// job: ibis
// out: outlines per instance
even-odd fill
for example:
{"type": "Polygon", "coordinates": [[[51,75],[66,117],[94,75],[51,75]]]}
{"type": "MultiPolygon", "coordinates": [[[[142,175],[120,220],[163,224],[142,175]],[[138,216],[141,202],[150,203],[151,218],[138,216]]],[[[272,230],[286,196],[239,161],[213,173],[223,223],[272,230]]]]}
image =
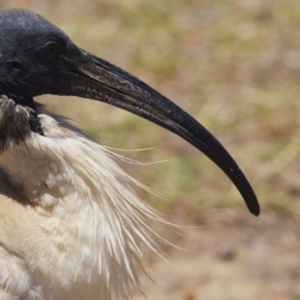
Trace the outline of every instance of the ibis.
{"type": "Polygon", "coordinates": [[[197,148],[220,167],[235,185],[243,197],[250,212],[257,216],[260,210],[256,196],[246,178],[234,160],[213,135],[182,109],[142,81],[110,63],[75,45],[64,32],[39,15],[27,10],[15,8],[0,11],[0,199],[0,299],[10,300],[111,299],[129,299],[132,289],[140,285],[135,268],[138,263],[147,271],[147,265],[140,246],[146,246],[156,252],[155,235],[149,226],[149,221],[163,222],[160,216],[135,194],[131,186],[138,183],[117,165],[114,154],[105,147],[92,140],[71,124],[64,117],[50,113],[45,107],[35,101],[34,97],[42,94],[71,95],[101,101],[126,110],[157,124],[178,135],[197,148]]]}

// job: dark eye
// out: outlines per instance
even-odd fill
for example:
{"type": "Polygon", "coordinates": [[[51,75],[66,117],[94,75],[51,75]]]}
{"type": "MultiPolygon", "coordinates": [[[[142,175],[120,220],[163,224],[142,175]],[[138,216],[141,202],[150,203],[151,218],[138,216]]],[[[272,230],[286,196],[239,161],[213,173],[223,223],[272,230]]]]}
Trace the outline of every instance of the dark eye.
{"type": "Polygon", "coordinates": [[[47,42],[43,47],[41,51],[42,57],[48,60],[49,60],[55,57],[58,53],[60,49],[60,47],[58,43],[53,41],[49,41],[51,42],[47,42]]]}

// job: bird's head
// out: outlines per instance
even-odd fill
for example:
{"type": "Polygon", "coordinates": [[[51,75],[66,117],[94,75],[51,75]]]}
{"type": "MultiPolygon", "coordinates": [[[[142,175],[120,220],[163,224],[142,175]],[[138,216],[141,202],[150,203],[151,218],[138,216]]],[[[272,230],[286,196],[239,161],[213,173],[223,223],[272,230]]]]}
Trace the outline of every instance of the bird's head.
{"type": "Polygon", "coordinates": [[[75,45],[65,33],[39,15],[23,9],[0,10],[0,93],[11,97],[20,105],[33,106],[32,97],[43,94],[72,95],[102,101],[124,109],[149,120],[177,134],[200,150],[219,166],[223,170],[236,186],[242,195],[250,211],[255,215],[259,214],[259,205],[256,197],[251,187],[243,173],[233,159],[220,143],[200,124],[188,114],[172,102],[140,80],[106,61],[89,53],[75,45]]]}
{"type": "Polygon", "coordinates": [[[79,76],[74,74],[76,64],[75,60],[82,56],[82,52],[68,37],[65,33],[42,17],[30,11],[22,9],[10,9],[1,11],[0,12],[0,92],[26,99],[31,99],[35,96],[47,93],[61,95],[70,93],[72,79],[79,76]],[[69,61],[74,63],[74,67],[69,65],[69,61]]]}

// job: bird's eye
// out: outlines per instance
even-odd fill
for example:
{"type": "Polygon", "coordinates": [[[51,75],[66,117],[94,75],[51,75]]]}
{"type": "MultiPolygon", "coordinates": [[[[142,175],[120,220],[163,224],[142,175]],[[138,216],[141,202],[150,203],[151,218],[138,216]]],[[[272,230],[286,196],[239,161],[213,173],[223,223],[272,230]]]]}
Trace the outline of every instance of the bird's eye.
{"type": "Polygon", "coordinates": [[[50,41],[45,44],[41,50],[42,57],[48,60],[52,59],[53,58],[58,54],[60,47],[58,43],[53,41],[50,41]]]}

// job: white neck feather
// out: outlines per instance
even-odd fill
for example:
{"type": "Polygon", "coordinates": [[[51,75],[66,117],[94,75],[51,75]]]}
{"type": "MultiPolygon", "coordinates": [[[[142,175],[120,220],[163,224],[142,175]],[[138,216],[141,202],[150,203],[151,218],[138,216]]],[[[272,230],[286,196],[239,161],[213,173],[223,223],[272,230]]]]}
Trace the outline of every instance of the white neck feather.
{"type": "Polygon", "coordinates": [[[112,293],[123,299],[129,295],[133,286],[139,285],[133,261],[138,261],[147,271],[147,266],[139,246],[140,242],[155,250],[152,238],[153,233],[146,223],[151,220],[164,222],[153,210],[139,199],[130,187],[129,183],[139,184],[117,166],[113,159],[115,155],[102,146],[90,140],[69,124],[64,118],[50,114],[44,110],[39,116],[45,136],[33,133],[23,142],[18,145],[12,144],[0,157],[0,165],[11,180],[11,184],[19,187],[23,194],[29,200],[37,214],[45,216],[45,224],[40,224],[42,231],[48,231],[49,249],[45,250],[41,258],[36,257],[30,260],[31,269],[38,274],[55,267],[57,274],[56,282],[50,283],[54,286],[60,284],[67,291],[71,289],[74,284],[85,281],[90,287],[95,287],[102,296],[98,299],[110,299],[112,293]],[[46,260],[48,256],[53,262],[52,266],[48,266],[46,260]],[[63,260],[64,269],[59,267],[63,260]],[[72,271],[66,272],[69,267],[72,271]]]}

